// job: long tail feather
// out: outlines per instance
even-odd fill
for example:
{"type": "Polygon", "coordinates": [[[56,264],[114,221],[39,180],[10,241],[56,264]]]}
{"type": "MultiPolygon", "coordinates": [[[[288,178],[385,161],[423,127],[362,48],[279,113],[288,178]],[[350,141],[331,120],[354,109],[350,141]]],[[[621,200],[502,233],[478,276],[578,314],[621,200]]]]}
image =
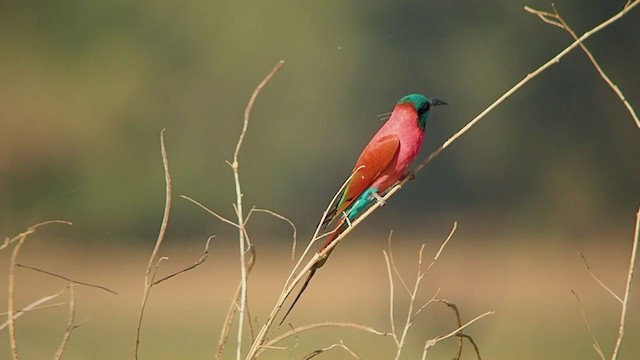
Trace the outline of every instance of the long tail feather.
{"type": "Polygon", "coordinates": [[[317,267],[313,267],[310,271],[310,272],[303,285],[293,302],[284,316],[278,325],[282,325],[282,324],[292,310],[304,291],[307,287],[310,281],[313,277],[318,268],[317,267]]]}
{"type": "MultiPolygon", "coordinates": [[[[319,268],[322,267],[333,250],[327,253],[325,258],[318,261],[310,270],[310,272],[300,290],[282,319],[278,325],[281,325],[292,310],[300,298],[302,294],[306,289],[309,283],[319,268]]],[[[323,245],[320,250],[322,251],[324,249],[340,235],[344,229],[342,228],[345,221],[343,218],[338,224],[333,232],[329,236],[327,240],[323,245]]]]}

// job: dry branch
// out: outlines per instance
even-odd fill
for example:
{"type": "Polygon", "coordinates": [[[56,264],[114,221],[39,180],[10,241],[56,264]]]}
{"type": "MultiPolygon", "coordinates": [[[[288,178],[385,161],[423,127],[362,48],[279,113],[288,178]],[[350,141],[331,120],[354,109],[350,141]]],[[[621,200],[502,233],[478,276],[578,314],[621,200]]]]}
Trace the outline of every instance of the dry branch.
{"type": "Polygon", "coordinates": [[[67,326],[61,343],[53,358],[55,360],[59,360],[62,356],[66,347],[71,336],[72,331],[82,325],[84,322],[78,323],[80,324],[75,324],[75,313],[76,309],[75,300],[75,283],[70,281],[68,286],[69,292],[69,306],[67,322],[67,326]]]}
{"type": "Polygon", "coordinates": [[[156,258],[161,244],[164,238],[168,224],[170,212],[171,204],[172,183],[169,168],[168,160],[164,140],[164,128],[160,134],[161,146],[161,153],[165,178],[165,204],[163,217],[157,239],[148,263],[145,275],[145,282],[136,331],[136,340],[134,352],[134,359],[138,359],[138,354],[142,323],[146,306],[150,292],[154,282],[160,262],[166,258],[161,258],[156,262],[156,258]]]}
{"type": "MultiPolygon", "coordinates": [[[[627,100],[621,90],[618,88],[604,71],[588,48],[584,44],[564,19],[561,17],[554,4],[552,2],[553,13],[533,9],[529,7],[525,6],[525,10],[537,16],[545,22],[558,27],[568,32],[574,40],[579,42],[580,46],[595,68],[600,76],[618,97],[624,105],[638,128],[640,129],[640,119],[631,105],[627,100]]],[[[628,1],[623,9],[627,11],[638,4],[638,1],[628,1]]]]}
{"type": "Polygon", "coordinates": [[[30,227],[24,232],[12,238],[6,238],[0,250],[15,242],[15,245],[10,259],[8,281],[7,317],[11,352],[13,360],[18,360],[18,353],[14,318],[15,320],[15,300],[14,296],[15,286],[15,271],[17,262],[17,258],[21,248],[25,242],[28,236],[34,233],[36,229],[42,226],[56,223],[61,224],[72,225],[71,222],[60,220],[52,220],[36,224],[30,227]]]}
{"type": "MultiPolygon", "coordinates": [[[[238,302],[240,295],[242,287],[241,280],[238,285],[226,315],[221,332],[216,350],[214,359],[218,360],[222,358],[223,351],[227,341],[229,332],[234,318],[237,311],[239,307],[238,302]]],[[[249,259],[247,266],[247,275],[250,274],[255,264],[256,255],[254,247],[250,247],[250,252],[252,256],[249,259]]]]}
{"type": "MultiPolygon", "coordinates": [[[[27,312],[37,310],[63,305],[65,303],[60,303],[44,305],[40,306],[40,305],[50,301],[62,294],[66,288],[66,287],[57,293],[43,297],[35,301],[23,308],[19,310],[14,312],[13,316],[13,320],[17,319],[27,312]]],[[[0,325],[0,331],[1,331],[8,327],[9,322],[8,320],[1,324],[0,325]]],[[[0,314],[0,316],[8,315],[8,311],[0,314]]]]}
{"type": "Polygon", "coordinates": [[[340,348],[344,349],[349,354],[356,359],[361,359],[356,354],[341,341],[340,343],[333,344],[327,347],[320,349],[315,350],[309,354],[303,357],[302,360],[308,360],[313,358],[323,353],[333,349],[340,348]]]}
{"type": "MultiPolygon", "coordinates": [[[[552,4],[553,13],[533,9],[525,6],[525,10],[537,16],[545,22],[558,27],[568,32],[570,36],[574,39],[573,45],[578,44],[585,53],[601,77],[619,98],[627,110],[637,126],[640,130],[640,121],[634,109],[626,99],[623,93],[613,82],[604,71],[588,48],[584,44],[584,40],[591,34],[596,32],[625,15],[629,11],[640,3],[640,0],[629,1],[624,5],[623,10],[579,38],[573,30],[558,12],[554,4],[552,4]]],[[[598,278],[591,270],[584,256],[579,253],[586,268],[591,277],[604,289],[614,297],[621,305],[621,311],[619,321],[618,335],[612,352],[611,359],[616,360],[618,356],[621,345],[624,335],[624,330],[630,290],[632,283],[631,283],[634,271],[638,245],[638,234],[640,226],[640,207],[636,216],[636,225],[628,270],[624,296],[621,298],[598,278]]],[[[601,358],[604,359],[604,355],[599,344],[592,331],[578,295],[572,290],[580,306],[581,312],[589,333],[592,338],[594,348],[601,358]]]]}
{"type": "Polygon", "coordinates": [[[239,165],[238,158],[244,138],[246,134],[252,110],[257,96],[283,65],[284,61],[280,60],[276,65],[255,89],[245,109],[243,127],[234,152],[233,161],[230,165],[233,171],[236,195],[236,201],[235,205],[238,220],[237,224],[239,228],[239,250],[240,256],[241,290],[240,297],[236,356],[237,360],[241,359],[245,312],[247,300],[247,276],[245,254],[245,223],[242,204],[242,193],[239,176],[239,165]]]}
{"type": "Polygon", "coordinates": [[[70,283],[90,287],[100,289],[115,295],[119,294],[117,292],[106,287],[100,285],[92,284],[71,279],[67,277],[48,271],[34,267],[26,265],[20,264],[16,264],[17,267],[25,268],[64,280],[70,283]]]}
{"type": "Polygon", "coordinates": [[[193,264],[173,273],[153,282],[152,287],[159,284],[176,276],[188,271],[192,270],[202,264],[208,257],[209,253],[210,243],[215,236],[210,236],[207,240],[205,244],[205,249],[203,253],[200,258],[196,260],[193,264]]]}
{"type": "Polygon", "coordinates": [[[576,299],[584,322],[588,332],[592,340],[592,345],[599,356],[601,360],[605,360],[605,356],[598,341],[593,332],[589,322],[588,317],[580,298],[577,293],[572,289],[570,290],[576,299]]]}

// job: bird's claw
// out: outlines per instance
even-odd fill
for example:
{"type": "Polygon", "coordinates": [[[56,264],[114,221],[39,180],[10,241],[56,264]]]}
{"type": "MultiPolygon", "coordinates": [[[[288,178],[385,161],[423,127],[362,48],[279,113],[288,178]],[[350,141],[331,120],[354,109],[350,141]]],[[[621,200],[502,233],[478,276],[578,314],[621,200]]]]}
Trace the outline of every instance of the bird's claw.
{"type": "Polygon", "coordinates": [[[375,192],[370,195],[382,206],[384,206],[386,203],[386,201],[377,193],[375,192]]]}

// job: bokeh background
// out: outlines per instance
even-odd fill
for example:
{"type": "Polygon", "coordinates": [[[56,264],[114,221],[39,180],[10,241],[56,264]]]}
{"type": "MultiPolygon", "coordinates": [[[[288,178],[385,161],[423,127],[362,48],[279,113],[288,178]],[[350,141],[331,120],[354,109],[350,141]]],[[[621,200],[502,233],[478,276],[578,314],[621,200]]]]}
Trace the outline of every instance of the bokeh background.
{"type": "MultiPolygon", "coordinates": [[[[281,58],[287,62],[257,100],[240,160],[245,207],[265,207],[289,217],[297,226],[300,240],[309,238],[328,200],[350,171],[356,157],[400,97],[416,91],[451,103],[434,111],[429,121],[423,157],[438,146],[505,91],[571,42],[570,36],[522,10],[525,5],[549,10],[549,1],[249,1],[142,2],[93,0],[73,3],[44,1],[3,2],[0,6],[0,227],[2,236],[13,236],[35,222],[54,218],[74,221],[73,228],[54,226],[42,231],[24,253],[24,262],[115,288],[122,293],[116,298],[86,289],[81,292],[82,314],[92,319],[72,337],[68,359],[130,357],[144,270],[162,215],[165,194],[158,135],[164,127],[175,194],[187,194],[232,218],[233,180],[229,165],[242,124],[244,108],[255,86],[281,58]]],[[[610,348],[617,322],[616,303],[590,280],[575,252],[583,251],[616,291],[622,289],[640,190],[640,132],[616,96],[599,77],[583,53],[574,51],[510,98],[440,156],[345,243],[297,310],[299,319],[353,318],[386,327],[386,274],[380,253],[392,228],[398,253],[411,266],[420,242],[428,242],[432,251],[457,219],[460,228],[424,293],[442,287],[445,297],[460,304],[467,317],[492,309],[498,314],[472,329],[488,358],[595,357],[570,288],[580,288],[605,347],[610,348]]],[[[198,257],[205,239],[215,233],[216,255],[192,274],[183,276],[153,295],[143,353],[152,358],[206,358],[211,352],[236,281],[235,231],[176,196],[164,253],[172,257],[167,272],[198,257]]],[[[635,9],[620,21],[588,40],[587,45],[633,106],[640,107],[640,10],[635,9]]],[[[257,214],[248,228],[259,251],[255,297],[257,311],[269,308],[286,274],[291,230],[286,224],[257,214]]],[[[21,347],[40,359],[59,340],[64,328],[64,310],[50,310],[24,317],[21,347]]],[[[558,1],[555,4],[579,35],[621,9],[625,1],[558,1]]],[[[20,269],[18,300],[25,303],[65,284],[20,269]]],[[[630,358],[640,355],[640,319],[636,295],[623,354],[630,358]]],[[[414,351],[436,323],[452,321],[444,308],[416,331],[414,351]]],[[[313,337],[299,339],[299,353],[338,340],[328,331],[315,343],[313,337]]],[[[0,338],[0,358],[8,356],[6,331],[0,338]]],[[[0,258],[8,265],[8,250],[0,258]]],[[[352,341],[369,341],[364,334],[352,341]]]]}

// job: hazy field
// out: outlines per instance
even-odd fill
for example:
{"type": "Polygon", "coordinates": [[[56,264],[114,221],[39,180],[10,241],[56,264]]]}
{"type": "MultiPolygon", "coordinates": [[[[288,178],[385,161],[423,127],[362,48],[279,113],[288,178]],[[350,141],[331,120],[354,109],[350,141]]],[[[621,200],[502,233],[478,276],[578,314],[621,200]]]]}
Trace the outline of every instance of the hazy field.
{"type": "MultiPolygon", "coordinates": [[[[521,246],[512,246],[509,239],[475,239],[462,231],[449,245],[426,279],[420,295],[424,302],[440,287],[440,296],[458,304],[465,321],[492,309],[497,313],[471,326],[467,332],[476,339],[484,359],[597,359],[571,288],[578,292],[590,317],[591,324],[605,351],[610,353],[617,330],[618,310],[616,302],[588,276],[575,252],[582,251],[588,258],[593,269],[615,291],[621,292],[627,267],[629,248],[609,245],[609,240],[624,234],[571,245],[556,246],[553,238],[516,239],[521,246]]],[[[151,248],[129,249],[85,249],[81,252],[53,246],[55,241],[35,237],[27,242],[19,262],[49,270],[83,281],[107,286],[119,292],[118,296],[86,287],[77,288],[77,321],[89,320],[73,332],[64,359],[123,359],[132,357],[145,268],[151,248]]],[[[142,359],[212,359],[222,321],[238,279],[238,265],[235,250],[214,243],[210,257],[200,268],[153,288],[143,327],[140,355],[142,359]]],[[[382,234],[367,238],[355,237],[342,244],[316,278],[289,318],[294,325],[330,320],[352,321],[367,324],[381,330],[388,330],[388,282],[382,252],[387,238],[382,234]]],[[[265,359],[296,358],[341,340],[364,359],[389,358],[394,350],[392,339],[346,330],[322,330],[303,334],[286,345],[296,347],[294,351],[272,350],[263,354],[265,359]]],[[[21,359],[49,359],[60,343],[66,324],[66,306],[29,313],[17,321],[17,336],[21,359]]],[[[258,261],[250,280],[250,307],[252,316],[261,322],[280,289],[289,264],[288,249],[270,249],[258,242],[258,261]]],[[[414,359],[420,352],[425,340],[454,329],[454,316],[444,305],[435,304],[425,312],[412,330],[405,358],[414,359]]],[[[25,269],[17,269],[16,306],[22,307],[36,298],[58,291],[66,283],[25,269]]],[[[635,359],[640,355],[640,318],[636,280],[630,308],[626,334],[620,359],[635,359]]],[[[201,255],[202,246],[192,241],[177,247],[179,241],[173,240],[161,254],[171,257],[160,270],[163,274],[190,264],[201,255]]],[[[395,236],[395,258],[409,281],[414,277],[418,242],[409,242],[399,231],[395,236]]],[[[453,355],[454,339],[438,345],[430,358],[450,359],[453,355]]],[[[6,328],[0,335],[0,359],[10,358],[6,328]]],[[[429,235],[427,253],[429,260],[441,240],[441,236],[429,235]]],[[[397,297],[397,319],[404,318],[405,298],[397,297]]],[[[323,358],[344,359],[350,358],[343,350],[334,350],[323,358]]],[[[7,269],[9,250],[1,254],[2,267],[7,269]]],[[[467,345],[464,358],[475,358],[467,345]]],[[[1,276],[0,287],[6,289],[6,276],[1,276]]],[[[6,309],[6,296],[1,296],[0,305],[6,309]]],[[[68,301],[66,292],[57,301],[68,301]]]]}

